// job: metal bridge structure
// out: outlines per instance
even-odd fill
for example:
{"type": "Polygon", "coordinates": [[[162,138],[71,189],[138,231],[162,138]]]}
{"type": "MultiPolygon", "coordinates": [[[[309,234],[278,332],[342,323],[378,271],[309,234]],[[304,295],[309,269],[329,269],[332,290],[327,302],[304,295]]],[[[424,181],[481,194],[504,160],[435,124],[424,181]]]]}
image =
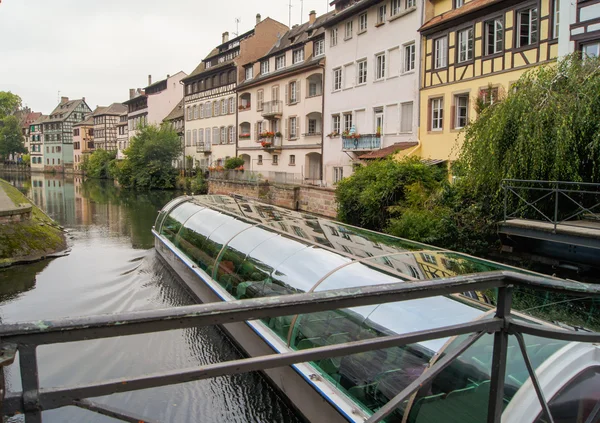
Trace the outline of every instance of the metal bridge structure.
{"type": "MultiPolygon", "coordinates": [[[[600,343],[600,333],[567,330],[528,323],[514,316],[511,306],[514,288],[536,289],[579,297],[600,298],[600,286],[527,275],[509,271],[499,271],[433,280],[409,282],[214,303],[155,310],[27,323],[5,324],[0,327],[0,366],[10,365],[18,352],[22,387],[22,392],[3,392],[2,411],[5,416],[24,414],[26,423],[42,422],[42,411],[74,406],[128,422],[151,422],[142,416],[94,402],[92,398],[119,393],[177,384],[204,379],[287,366],[294,364],[406,345],[413,343],[459,335],[468,335],[457,347],[437,361],[385,405],[368,418],[367,423],[381,422],[414,393],[439,374],[481,337],[486,334],[493,334],[492,366],[487,417],[487,423],[500,423],[503,410],[503,399],[509,337],[515,337],[546,420],[553,423],[550,409],[528,355],[523,338],[524,334],[559,340],[593,343],[600,343]],[[497,288],[496,308],[493,317],[434,329],[337,344],[286,353],[240,359],[190,368],[164,371],[146,375],[57,388],[39,388],[37,350],[39,346],[231,323],[272,317],[319,312],[344,308],[411,300],[471,291],[482,291],[497,288]]],[[[593,422],[600,414],[600,408],[596,407],[593,422]]]]}

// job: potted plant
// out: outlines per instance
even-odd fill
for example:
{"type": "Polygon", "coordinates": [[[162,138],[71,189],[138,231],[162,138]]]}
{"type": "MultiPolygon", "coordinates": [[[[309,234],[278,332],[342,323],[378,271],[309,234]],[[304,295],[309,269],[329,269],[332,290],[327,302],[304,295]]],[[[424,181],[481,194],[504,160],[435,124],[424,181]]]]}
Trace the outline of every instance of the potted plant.
{"type": "Polygon", "coordinates": [[[376,137],[379,137],[377,138],[381,137],[381,127],[377,127],[376,133],[376,137]]]}
{"type": "Polygon", "coordinates": [[[268,141],[262,141],[261,144],[262,147],[265,148],[270,148],[272,146],[272,142],[268,141]]]}
{"type": "Polygon", "coordinates": [[[280,132],[276,132],[275,135],[275,137],[280,138],[282,137],[282,133],[280,132]]]}
{"type": "Polygon", "coordinates": [[[239,139],[249,139],[251,138],[251,134],[249,133],[242,133],[239,135],[239,139]]]}
{"type": "Polygon", "coordinates": [[[327,137],[332,138],[337,137],[341,134],[338,133],[340,132],[334,131],[332,132],[328,134],[327,133],[327,137]]]}

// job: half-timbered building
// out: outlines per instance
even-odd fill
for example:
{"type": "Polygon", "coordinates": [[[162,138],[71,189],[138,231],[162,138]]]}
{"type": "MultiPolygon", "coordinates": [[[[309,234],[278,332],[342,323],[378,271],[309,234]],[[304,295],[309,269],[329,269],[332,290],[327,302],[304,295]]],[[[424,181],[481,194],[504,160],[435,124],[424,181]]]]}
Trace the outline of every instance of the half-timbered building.
{"type": "Polygon", "coordinates": [[[556,60],[558,53],[558,15],[554,0],[470,0],[425,0],[426,23],[420,29],[422,36],[422,83],[420,105],[420,154],[424,159],[445,160],[453,161],[459,153],[462,136],[461,131],[475,116],[475,105],[478,98],[484,102],[494,102],[507,93],[511,86],[525,72],[536,66],[556,60]]]}
{"type": "Polygon", "coordinates": [[[94,144],[96,149],[101,149],[109,151],[116,151],[118,146],[117,143],[117,125],[120,120],[120,116],[127,111],[127,107],[120,103],[114,103],[107,107],[97,107],[92,114],[94,125],[94,144]]]}
{"type": "Polygon", "coordinates": [[[563,18],[565,22],[565,26],[561,25],[562,30],[560,34],[560,53],[563,54],[575,51],[579,51],[585,56],[600,56],[600,0],[578,0],[573,2],[569,0],[560,0],[564,18],[568,16],[569,20],[563,18]]]}

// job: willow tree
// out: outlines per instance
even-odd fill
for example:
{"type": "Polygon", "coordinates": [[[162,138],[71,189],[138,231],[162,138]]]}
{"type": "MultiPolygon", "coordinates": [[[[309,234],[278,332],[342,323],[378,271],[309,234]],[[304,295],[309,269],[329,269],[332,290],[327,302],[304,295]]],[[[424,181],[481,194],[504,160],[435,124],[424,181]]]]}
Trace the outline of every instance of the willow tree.
{"type": "Polygon", "coordinates": [[[508,178],[552,181],[600,182],[600,60],[593,58],[580,59],[577,55],[571,55],[554,64],[539,67],[524,74],[510,89],[505,97],[496,103],[479,111],[477,118],[466,127],[463,146],[457,165],[457,170],[470,192],[477,197],[498,205],[500,196],[502,179],[508,178]]]}

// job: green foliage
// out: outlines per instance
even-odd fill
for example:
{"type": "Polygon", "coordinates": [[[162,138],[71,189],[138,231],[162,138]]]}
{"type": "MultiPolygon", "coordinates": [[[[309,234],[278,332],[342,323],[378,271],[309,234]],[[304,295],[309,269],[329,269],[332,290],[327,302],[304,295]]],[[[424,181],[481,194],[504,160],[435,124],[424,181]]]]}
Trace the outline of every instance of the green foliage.
{"type": "Polygon", "coordinates": [[[13,114],[21,107],[22,101],[18,95],[14,94],[9,91],[0,91],[0,120],[1,120],[8,116],[13,114]]]}
{"type": "Polygon", "coordinates": [[[31,161],[31,159],[30,154],[24,154],[22,157],[22,163],[28,166],[30,165],[31,161]]]}
{"type": "Polygon", "coordinates": [[[181,143],[177,132],[169,125],[158,126],[148,125],[140,128],[138,133],[131,141],[130,147],[125,152],[126,158],[115,165],[116,176],[119,182],[124,187],[136,189],[171,189],[175,187],[177,175],[177,171],[172,165],[173,161],[181,155],[181,143]]]}
{"type": "Polygon", "coordinates": [[[407,158],[400,161],[385,159],[357,168],[353,175],[340,181],[336,190],[336,197],[338,204],[338,219],[351,224],[371,229],[380,230],[387,226],[391,211],[390,207],[396,205],[405,199],[405,187],[420,182],[424,188],[428,190],[438,185],[441,180],[445,179],[445,172],[438,168],[425,165],[415,158],[407,158]]]}
{"type": "Polygon", "coordinates": [[[113,163],[116,157],[116,152],[112,151],[107,151],[102,149],[98,149],[89,156],[86,156],[82,165],[82,169],[89,178],[106,179],[111,178],[114,173],[112,170],[114,165],[113,163]]]}
{"type": "Polygon", "coordinates": [[[200,195],[207,194],[208,192],[208,184],[203,174],[200,170],[195,177],[191,179],[191,191],[196,195],[200,195]]]}
{"type": "Polygon", "coordinates": [[[0,127],[0,156],[7,160],[10,154],[17,153],[26,153],[27,151],[24,145],[24,140],[20,126],[19,120],[14,116],[6,116],[2,122],[2,127],[0,127]]]}
{"type": "Polygon", "coordinates": [[[240,157],[232,157],[230,158],[225,160],[224,167],[224,169],[231,170],[239,168],[239,167],[244,165],[244,159],[240,157]]]}
{"type": "Polygon", "coordinates": [[[600,137],[600,58],[589,58],[582,60],[574,54],[554,65],[542,66],[523,75],[504,100],[482,110],[477,119],[466,128],[464,142],[456,170],[481,206],[496,217],[501,213],[501,185],[503,178],[599,182],[600,137]]]}

